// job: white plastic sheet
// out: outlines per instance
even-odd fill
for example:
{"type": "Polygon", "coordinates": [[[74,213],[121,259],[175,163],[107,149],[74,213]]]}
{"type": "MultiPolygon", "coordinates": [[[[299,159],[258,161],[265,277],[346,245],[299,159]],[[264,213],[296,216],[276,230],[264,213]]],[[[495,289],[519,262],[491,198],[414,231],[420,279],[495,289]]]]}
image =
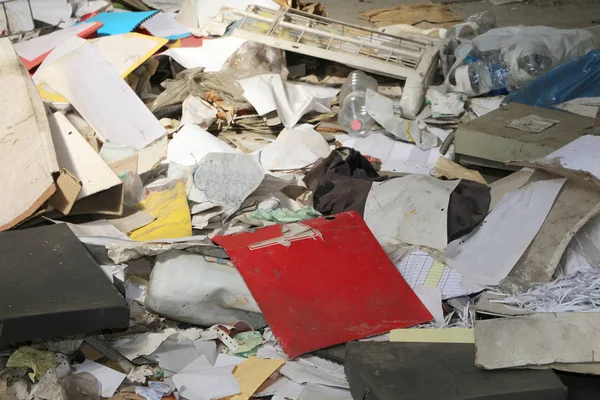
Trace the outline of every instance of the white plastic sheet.
{"type": "Polygon", "coordinates": [[[486,218],[480,227],[463,237],[450,243],[446,249],[446,260],[447,264],[461,273],[467,282],[471,282],[481,285],[498,285],[508,274],[525,251],[543,224],[554,202],[566,179],[554,179],[543,181],[534,182],[518,190],[505,195],[486,218]]]}

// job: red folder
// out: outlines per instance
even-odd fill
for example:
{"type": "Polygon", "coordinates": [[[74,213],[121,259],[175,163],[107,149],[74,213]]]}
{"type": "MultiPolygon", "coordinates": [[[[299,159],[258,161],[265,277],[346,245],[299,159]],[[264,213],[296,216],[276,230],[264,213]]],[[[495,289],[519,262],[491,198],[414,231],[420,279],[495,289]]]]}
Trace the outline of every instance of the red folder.
{"type": "Polygon", "coordinates": [[[326,347],[431,321],[432,316],[402,277],[357,212],[346,212],[340,214],[284,225],[277,225],[239,234],[214,237],[214,242],[224,247],[236,267],[243,277],[285,353],[291,358],[326,347]]]}

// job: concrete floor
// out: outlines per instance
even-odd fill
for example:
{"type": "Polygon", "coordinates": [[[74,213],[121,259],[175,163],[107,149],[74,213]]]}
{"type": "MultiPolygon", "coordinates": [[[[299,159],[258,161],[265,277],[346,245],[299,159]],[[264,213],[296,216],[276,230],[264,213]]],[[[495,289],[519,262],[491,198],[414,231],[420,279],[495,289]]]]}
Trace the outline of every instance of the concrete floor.
{"type": "MultiPolygon", "coordinates": [[[[519,3],[495,6],[487,0],[471,2],[464,2],[460,0],[460,4],[450,4],[450,8],[459,15],[465,17],[478,12],[489,10],[494,12],[499,26],[530,25],[544,25],[564,29],[583,28],[600,24],[600,1],[596,0],[531,0],[519,3]]],[[[391,7],[405,4],[426,3],[428,0],[320,0],[326,7],[329,17],[349,23],[366,26],[372,25],[370,23],[360,18],[360,13],[371,9],[391,7]]]]}

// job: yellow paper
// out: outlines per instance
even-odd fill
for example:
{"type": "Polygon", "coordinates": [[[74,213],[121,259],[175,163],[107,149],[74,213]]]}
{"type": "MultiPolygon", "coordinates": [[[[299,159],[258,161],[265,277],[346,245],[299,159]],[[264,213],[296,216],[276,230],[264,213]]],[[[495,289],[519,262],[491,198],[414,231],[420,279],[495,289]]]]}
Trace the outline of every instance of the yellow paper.
{"type": "Polygon", "coordinates": [[[461,165],[447,159],[443,157],[439,157],[436,163],[435,168],[436,177],[446,177],[452,179],[457,178],[461,179],[465,179],[473,181],[487,185],[486,181],[481,174],[477,171],[466,168],[461,165]]]}
{"type": "Polygon", "coordinates": [[[191,217],[188,205],[184,182],[179,182],[174,188],[159,192],[150,193],[146,199],[137,205],[138,207],[157,219],[154,222],[134,231],[130,235],[131,239],[141,241],[147,241],[159,239],[165,239],[185,237],[192,235],[191,217]]]}
{"type": "Polygon", "coordinates": [[[390,342],[411,342],[434,343],[474,343],[474,333],[473,329],[465,328],[439,328],[435,329],[398,329],[390,331],[390,342]]]}
{"type": "Polygon", "coordinates": [[[33,382],[35,377],[39,381],[49,369],[56,367],[55,357],[53,352],[37,350],[27,346],[21,347],[10,356],[7,362],[6,366],[10,368],[30,368],[33,372],[28,375],[33,382]]]}
{"type": "Polygon", "coordinates": [[[253,395],[266,380],[286,362],[282,359],[266,359],[251,357],[237,366],[233,373],[240,385],[241,393],[233,396],[227,397],[227,400],[249,400],[253,395]]]}

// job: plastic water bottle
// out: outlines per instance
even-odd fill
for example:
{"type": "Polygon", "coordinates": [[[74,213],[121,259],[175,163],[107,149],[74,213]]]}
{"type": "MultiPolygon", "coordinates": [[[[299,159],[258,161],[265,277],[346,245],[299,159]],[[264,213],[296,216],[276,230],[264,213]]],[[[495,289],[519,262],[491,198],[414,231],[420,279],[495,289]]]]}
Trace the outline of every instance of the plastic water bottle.
{"type": "Polygon", "coordinates": [[[468,65],[468,70],[469,78],[473,91],[479,95],[489,93],[490,91],[503,89],[507,87],[509,69],[501,54],[482,60],[474,62],[468,65]]]}
{"type": "Polygon", "coordinates": [[[359,137],[364,137],[368,136],[375,122],[371,116],[367,113],[366,106],[366,92],[368,88],[377,91],[378,84],[375,79],[361,71],[356,70],[350,73],[340,92],[340,103],[341,107],[338,116],[338,123],[350,136],[359,137]]]}

